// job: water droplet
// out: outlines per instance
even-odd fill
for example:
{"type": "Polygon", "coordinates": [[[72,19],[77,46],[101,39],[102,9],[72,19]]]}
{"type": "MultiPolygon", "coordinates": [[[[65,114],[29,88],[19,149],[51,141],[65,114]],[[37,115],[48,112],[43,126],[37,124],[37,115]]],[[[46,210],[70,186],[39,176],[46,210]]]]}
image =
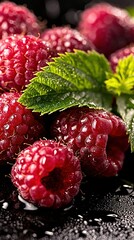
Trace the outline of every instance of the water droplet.
{"type": "Polygon", "coordinates": [[[65,212],[68,211],[73,208],[73,205],[71,205],[65,208],[64,209],[65,212]]]}
{"type": "Polygon", "coordinates": [[[38,234],[34,233],[32,234],[33,238],[36,238],[38,236],[36,235],[38,234]]]}
{"type": "Polygon", "coordinates": [[[9,124],[5,124],[4,127],[5,130],[8,130],[9,128],[9,124]]]}
{"type": "Polygon", "coordinates": [[[131,185],[125,184],[116,189],[115,193],[118,194],[125,195],[129,195],[133,190],[133,186],[131,185]]]}
{"type": "Polygon", "coordinates": [[[3,209],[7,209],[9,204],[7,203],[9,202],[3,202],[2,207],[3,209]]]}
{"type": "Polygon", "coordinates": [[[84,225],[88,225],[88,222],[86,220],[82,223],[84,223],[84,225]]]}
{"type": "Polygon", "coordinates": [[[28,231],[28,229],[24,229],[23,232],[24,235],[26,235],[28,231]]]}
{"type": "Polygon", "coordinates": [[[119,217],[118,216],[118,215],[114,213],[110,213],[106,215],[107,217],[114,218],[114,219],[119,217]]]}
{"type": "Polygon", "coordinates": [[[49,236],[53,236],[53,232],[51,231],[45,231],[45,234],[49,236]]]}
{"type": "Polygon", "coordinates": [[[123,187],[129,189],[133,189],[133,186],[131,185],[124,184],[123,187]]]}
{"type": "Polygon", "coordinates": [[[94,218],[94,221],[99,222],[103,221],[102,220],[101,218],[94,218]]]}
{"type": "Polygon", "coordinates": [[[30,203],[25,200],[19,195],[18,196],[19,201],[20,201],[25,204],[24,210],[26,210],[33,211],[39,209],[31,203],[30,203]]]}
{"type": "Polygon", "coordinates": [[[79,231],[79,236],[83,238],[86,238],[88,236],[88,232],[85,230],[81,230],[83,231],[79,231]]]}

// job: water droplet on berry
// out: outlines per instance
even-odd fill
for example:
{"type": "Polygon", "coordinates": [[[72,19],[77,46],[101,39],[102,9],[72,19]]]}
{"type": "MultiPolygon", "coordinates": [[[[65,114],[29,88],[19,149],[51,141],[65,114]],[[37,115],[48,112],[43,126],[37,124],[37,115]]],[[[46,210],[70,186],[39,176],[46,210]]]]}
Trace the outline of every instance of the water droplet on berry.
{"type": "Polygon", "coordinates": [[[8,105],[5,105],[3,109],[3,112],[7,113],[9,108],[8,105]]]}
{"type": "Polygon", "coordinates": [[[9,124],[5,124],[4,127],[5,130],[8,130],[9,128],[9,124]]]}

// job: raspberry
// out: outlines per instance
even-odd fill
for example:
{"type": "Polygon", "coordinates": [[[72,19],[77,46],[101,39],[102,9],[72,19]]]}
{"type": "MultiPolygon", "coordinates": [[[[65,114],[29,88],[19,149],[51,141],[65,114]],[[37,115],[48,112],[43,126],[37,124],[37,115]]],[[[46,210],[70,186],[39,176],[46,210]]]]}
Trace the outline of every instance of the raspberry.
{"type": "Polygon", "coordinates": [[[44,132],[44,128],[42,124],[37,121],[35,116],[33,115],[32,111],[27,109],[18,102],[18,98],[20,97],[20,93],[12,93],[6,92],[8,93],[3,93],[0,97],[0,160],[12,160],[18,152],[26,146],[25,144],[30,144],[34,142],[36,140],[40,138],[44,132]]]}
{"type": "Polygon", "coordinates": [[[15,3],[6,1],[8,2],[4,2],[0,3],[0,39],[9,35],[14,34],[22,34],[20,33],[26,34],[30,34],[38,36],[39,32],[41,31],[40,26],[36,17],[29,9],[21,5],[20,6],[15,4],[15,3]]]}
{"type": "Polygon", "coordinates": [[[93,46],[89,40],[76,30],[66,26],[62,27],[55,27],[51,29],[45,30],[42,34],[42,39],[49,43],[52,48],[57,51],[57,53],[73,52],[75,48],[76,49],[87,51],[95,48],[93,46]]]}
{"type": "Polygon", "coordinates": [[[115,70],[119,60],[130,55],[130,54],[134,55],[134,45],[129,45],[131,46],[128,46],[118,50],[110,55],[109,59],[111,66],[113,70],[114,72],[115,70]]]}
{"type": "Polygon", "coordinates": [[[132,39],[131,34],[131,30],[132,26],[130,27],[132,21],[127,12],[123,9],[118,8],[111,5],[107,3],[99,3],[87,9],[82,12],[81,17],[79,21],[78,27],[79,31],[89,39],[95,46],[98,51],[108,56],[113,52],[127,45],[134,40],[132,39]]]}
{"type": "Polygon", "coordinates": [[[71,202],[78,192],[82,178],[80,163],[77,157],[74,156],[73,151],[62,144],[56,142],[52,140],[41,140],[37,141],[32,145],[23,150],[18,156],[15,163],[12,168],[11,173],[11,178],[13,183],[18,189],[18,191],[23,198],[39,206],[44,207],[48,207],[57,208],[62,207],[71,202]]]}
{"type": "Polygon", "coordinates": [[[51,126],[51,137],[55,138],[60,141],[72,148],[75,154],[79,157],[83,171],[89,176],[113,176],[117,174],[121,170],[125,156],[125,152],[128,147],[128,138],[126,134],[126,128],[124,123],[121,118],[109,112],[103,110],[99,110],[91,109],[87,107],[74,107],[76,108],[71,108],[59,113],[59,116],[57,116],[51,126]]]}
{"type": "Polygon", "coordinates": [[[33,78],[34,74],[47,64],[48,61],[51,61],[52,56],[54,56],[54,53],[43,40],[31,35],[32,36],[26,35],[27,36],[18,35],[8,36],[7,38],[0,41],[0,85],[4,90],[8,91],[12,89],[12,88],[16,90],[17,91],[22,91],[26,86],[29,82],[31,78],[33,78]]]}

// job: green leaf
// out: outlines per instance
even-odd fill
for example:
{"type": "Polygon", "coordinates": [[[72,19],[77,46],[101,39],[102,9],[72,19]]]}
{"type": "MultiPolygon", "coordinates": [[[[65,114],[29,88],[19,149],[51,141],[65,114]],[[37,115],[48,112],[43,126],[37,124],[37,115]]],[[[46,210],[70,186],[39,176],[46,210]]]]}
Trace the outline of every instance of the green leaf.
{"type": "Polygon", "coordinates": [[[123,96],[117,97],[117,103],[118,111],[125,122],[126,123],[127,131],[129,135],[129,139],[131,147],[131,151],[134,152],[134,98],[132,98],[129,96],[121,95],[123,96]]]}
{"type": "Polygon", "coordinates": [[[19,100],[22,104],[31,109],[42,114],[51,113],[58,110],[62,110],[75,105],[82,106],[86,105],[93,108],[104,108],[110,111],[112,100],[112,95],[108,93],[106,89],[105,82],[107,72],[111,73],[111,70],[108,61],[104,56],[99,54],[95,51],[86,53],[82,51],[78,50],[74,53],[70,53],[62,54],[59,57],[55,58],[53,62],[49,63],[49,66],[43,68],[42,71],[39,71],[25,90],[19,100]]]}
{"type": "Polygon", "coordinates": [[[107,80],[105,82],[107,90],[115,95],[127,94],[132,95],[130,94],[134,94],[134,57],[133,55],[129,55],[129,56],[124,58],[120,60],[116,68],[116,72],[112,74],[108,74],[107,76],[107,80]]]}
{"type": "Polygon", "coordinates": [[[126,8],[127,11],[131,17],[134,17],[134,7],[132,6],[130,6],[126,8]]]}

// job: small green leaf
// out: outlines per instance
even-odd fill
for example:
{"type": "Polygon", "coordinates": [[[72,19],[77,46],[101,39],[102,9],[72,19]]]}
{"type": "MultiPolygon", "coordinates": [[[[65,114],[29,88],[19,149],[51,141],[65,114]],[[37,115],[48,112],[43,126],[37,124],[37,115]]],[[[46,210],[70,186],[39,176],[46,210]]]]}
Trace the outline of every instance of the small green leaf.
{"type": "Polygon", "coordinates": [[[107,90],[115,95],[127,94],[132,95],[130,94],[134,94],[134,57],[133,55],[129,55],[129,56],[124,58],[120,60],[116,68],[116,72],[112,74],[108,74],[107,77],[108,80],[105,81],[107,90]]]}
{"type": "Polygon", "coordinates": [[[134,98],[132,98],[129,96],[121,95],[123,96],[117,97],[117,101],[118,111],[125,122],[126,123],[127,131],[129,135],[129,139],[131,147],[131,151],[134,152],[134,98]]]}
{"type": "Polygon", "coordinates": [[[82,51],[78,50],[73,53],[60,54],[60,57],[54,58],[53,62],[49,63],[49,66],[43,68],[42,71],[39,71],[25,90],[19,100],[23,104],[34,111],[39,112],[42,114],[51,113],[58,110],[62,110],[75,105],[82,106],[86,105],[90,107],[99,108],[104,108],[110,111],[112,100],[112,95],[106,92],[105,81],[107,72],[111,73],[111,70],[108,61],[104,56],[99,54],[95,51],[86,53],[82,51]]]}
{"type": "Polygon", "coordinates": [[[134,7],[132,6],[130,6],[126,8],[127,11],[131,17],[134,17],[134,7]]]}

